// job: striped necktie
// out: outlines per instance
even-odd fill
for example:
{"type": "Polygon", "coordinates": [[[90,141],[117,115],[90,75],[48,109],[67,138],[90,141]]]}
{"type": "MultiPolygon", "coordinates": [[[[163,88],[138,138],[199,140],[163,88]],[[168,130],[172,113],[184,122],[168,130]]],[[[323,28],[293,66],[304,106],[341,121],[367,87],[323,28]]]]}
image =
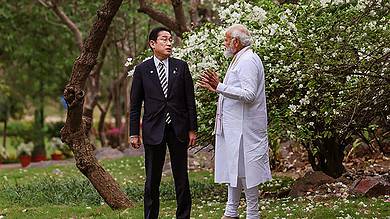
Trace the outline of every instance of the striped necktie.
{"type": "MultiPolygon", "coordinates": [[[[158,66],[158,74],[160,81],[161,86],[164,94],[165,98],[167,98],[168,84],[168,82],[166,74],[165,66],[163,62],[160,62],[158,66]]],[[[167,113],[166,118],[165,120],[167,124],[170,124],[171,120],[169,113],[167,113]]]]}

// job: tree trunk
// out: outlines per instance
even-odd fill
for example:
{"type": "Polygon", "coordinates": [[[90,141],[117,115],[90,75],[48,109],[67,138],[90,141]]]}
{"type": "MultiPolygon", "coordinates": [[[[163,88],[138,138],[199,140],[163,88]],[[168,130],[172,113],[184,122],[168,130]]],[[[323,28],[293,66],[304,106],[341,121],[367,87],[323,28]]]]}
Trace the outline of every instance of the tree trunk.
{"type": "Polygon", "coordinates": [[[200,21],[199,20],[198,11],[198,7],[200,3],[200,0],[191,0],[189,13],[190,15],[191,25],[192,27],[196,27],[199,26],[200,21]]]}
{"type": "MultiPolygon", "coordinates": [[[[150,33],[152,26],[152,24],[154,20],[150,18],[148,21],[147,29],[147,33],[150,33]]],[[[144,46],[143,50],[147,50],[149,48],[149,44],[148,40],[145,40],[144,46]]]]}
{"type": "Polygon", "coordinates": [[[116,84],[113,88],[114,92],[113,93],[113,104],[114,110],[115,126],[116,128],[120,128],[121,124],[122,113],[121,100],[121,84],[118,80],[116,84]]]}
{"type": "MultiPolygon", "coordinates": [[[[128,70],[127,67],[123,67],[122,72],[117,79],[113,82],[112,89],[114,113],[115,123],[115,127],[117,128],[121,128],[122,126],[122,118],[123,112],[126,112],[126,110],[123,110],[123,105],[121,101],[121,97],[123,96],[123,87],[125,86],[127,75],[128,70]]],[[[118,142],[116,146],[120,148],[121,148],[122,145],[127,143],[127,138],[124,138],[123,135],[119,134],[118,142]]]]}
{"type": "Polygon", "coordinates": [[[151,18],[165,26],[169,29],[173,31],[178,36],[181,38],[184,32],[188,32],[191,29],[187,26],[184,11],[181,0],[173,0],[171,1],[172,5],[175,15],[175,19],[174,19],[163,12],[158,10],[156,10],[149,5],[146,1],[147,0],[139,0],[139,7],[138,12],[141,12],[146,14],[151,18]]]}
{"type": "Polygon", "coordinates": [[[133,41],[132,39],[133,43],[133,57],[137,57],[135,56],[139,53],[137,53],[137,27],[136,22],[137,24],[136,16],[134,16],[133,19],[132,33],[133,41]]]}
{"type": "Polygon", "coordinates": [[[190,31],[190,30],[187,25],[187,22],[183,7],[183,3],[182,0],[171,0],[171,1],[174,11],[176,22],[178,26],[179,30],[181,34],[177,36],[182,37],[182,33],[190,31]]]}
{"type": "Polygon", "coordinates": [[[44,86],[42,81],[40,81],[39,84],[40,88],[39,93],[38,107],[35,111],[34,119],[35,119],[34,129],[34,133],[36,136],[34,138],[34,149],[32,153],[32,159],[35,163],[35,161],[40,161],[45,160],[46,156],[45,142],[44,139],[44,129],[43,131],[44,125],[44,86]]]}
{"type": "Polygon", "coordinates": [[[99,51],[113,18],[121,5],[122,0],[107,0],[97,13],[97,17],[87,39],[85,40],[81,54],[76,60],[73,67],[71,77],[69,82],[65,88],[64,97],[68,104],[67,116],[65,125],[61,131],[61,137],[63,141],[68,144],[73,151],[78,169],[87,177],[98,192],[109,206],[114,209],[125,208],[131,207],[133,205],[121,189],[119,185],[108,172],[106,172],[98,162],[94,154],[94,147],[90,142],[87,133],[89,132],[85,119],[82,117],[83,113],[83,106],[85,94],[85,89],[86,81],[95,64],[96,64],[99,51]]]}
{"type": "Polygon", "coordinates": [[[7,131],[7,117],[4,121],[3,137],[3,148],[6,149],[6,145],[7,131]]]}
{"type": "Polygon", "coordinates": [[[129,145],[128,143],[129,141],[130,132],[129,128],[130,122],[130,89],[131,77],[127,77],[125,81],[124,92],[125,90],[125,107],[126,117],[124,137],[124,143],[126,149],[129,145]]]}
{"type": "Polygon", "coordinates": [[[320,139],[314,141],[315,146],[319,147],[319,151],[314,154],[310,146],[306,145],[305,147],[308,153],[308,158],[313,170],[318,171],[322,171],[326,174],[334,178],[338,178],[345,172],[345,168],[342,163],[344,158],[344,149],[336,139],[335,137],[330,137],[328,138],[320,139]]]}
{"type": "MultiPolygon", "coordinates": [[[[107,46],[103,46],[103,47],[100,54],[100,61],[95,66],[89,76],[87,80],[86,92],[83,112],[83,118],[85,119],[87,128],[89,130],[91,130],[93,123],[93,112],[96,105],[100,96],[100,73],[103,65],[107,50],[107,46]]],[[[89,134],[91,132],[88,132],[88,136],[89,134]]]]}
{"type": "Polygon", "coordinates": [[[101,146],[103,147],[107,146],[107,141],[105,133],[105,118],[107,114],[109,108],[112,100],[112,95],[111,91],[109,91],[110,93],[108,98],[109,98],[106,105],[104,109],[99,104],[97,105],[101,112],[98,124],[98,132],[99,138],[101,142],[101,146]]]}

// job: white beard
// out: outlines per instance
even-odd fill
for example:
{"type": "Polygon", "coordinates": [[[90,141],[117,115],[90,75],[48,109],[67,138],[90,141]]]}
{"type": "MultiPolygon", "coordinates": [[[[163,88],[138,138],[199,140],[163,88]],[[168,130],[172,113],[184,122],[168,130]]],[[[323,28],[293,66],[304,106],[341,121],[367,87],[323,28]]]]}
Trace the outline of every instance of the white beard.
{"type": "Polygon", "coordinates": [[[226,48],[224,52],[224,56],[227,58],[233,57],[234,55],[233,49],[230,47],[228,48],[226,48]]]}

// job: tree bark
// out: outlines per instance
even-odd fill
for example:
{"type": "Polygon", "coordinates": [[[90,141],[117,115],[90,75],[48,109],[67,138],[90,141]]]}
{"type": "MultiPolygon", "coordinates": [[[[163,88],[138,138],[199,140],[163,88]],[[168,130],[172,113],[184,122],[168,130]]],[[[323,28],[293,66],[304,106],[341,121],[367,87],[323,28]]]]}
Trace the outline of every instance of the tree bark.
{"type": "Polygon", "coordinates": [[[107,103],[104,109],[100,104],[97,104],[97,105],[101,113],[100,116],[98,124],[98,133],[101,144],[102,148],[103,147],[107,146],[107,141],[105,133],[105,118],[106,116],[112,100],[112,96],[111,91],[108,92],[110,92],[107,103]]]}
{"type": "Polygon", "coordinates": [[[7,118],[5,118],[4,122],[3,137],[3,148],[6,149],[6,145],[7,131],[7,118]]]}
{"type": "Polygon", "coordinates": [[[133,38],[132,42],[133,40],[133,57],[136,57],[137,53],[138,55],[137,50],[137,27],[136,23],[137,21],[135,15],[133,18],[132,36],[133,38]]]}
{"type": "Polygon", "coordinates": [[[38,0],[40,3],[46,7],[50,8],[57,16],[71,31],[74,35],[79,49],[81,52],[83,45],[82,34],[81,32],[75,23],[58,7],[58,0],[38,0]]]}
{"type": "MultiPolygon", "coordinates": [[[[126,112],[126,108],[125,110],[123,110],[123,106],[121,102],[122,92],[125,85],[128,70],[127,67],[123,67],[122,71],[124,72],[113,82],[113,93],[112,91],[113,99],[113,103],[114,111],[115,117],[114,115],[115,121],[115,125],[118,129],[122,127],[122,112],[126,112]]],[[[127,138],[123,138],[125,137],[119,133],[118,145],[117,145],[120,149],[122,145],[127,143],[127,138]]]]}
{"type": "Polygon", "coordinates": [[[190,9],[189,11],[191,23],[192,27],[196,27],[198,26],[200,22],[199,21],[198,11],[198,7],[200,3],[200,0],[191,0],[190,9]]]}
{"type": "Polygon", "coordinates": [[[39,86],[40,88],[38,94],[38,99],[37,108],[35,111],[34,120],[34,141],[33,139],[34,144],[34,148],[32,152],[32,161],[34,162],[38,162],[46,159],[46,153],[44,137],[45,133],[44,132],[44,101],[45,97],[44,90],[44,86],[43,81],[39,81],[39,86]]]}
{"type": "Polygon", "coordinates": [[[89,76],[87,83],[86,93],[83,112],[83,118],[85,119],[87,128],[90,131],[92,127],[93,123],[93,113],[94,109],[98,102],[98,100],[100,96],[100,73],[103,66],[107,50],[107,46],[103,46],[103,47],[100,54],[100,60],[95,66],[89,76]]]}
{"type": "Polygon", "coordinates": [[[330,137],[328,138],[318,139],[314,141],[315,146],[319,148],[318,152],[314,154],[313,153],[310,146],[306,145],[305,147],[308,153],[308,158],[313,170],[318,171],[322,171],[326,174],[334,178],[338,178],[345,172],[345,168],[343,165],[344,153],[344,149],[337,140],[336,137],[330,137]]]}
{"type": "MultiPolygon", "coordinates": [[[[152,25],[154,20],[151,18],[148,20],[147,31],[148,34],[151,30],[152,25]]],[[[148,40],[145,40],[144,46],[143,50],[147,50],[149,47],[150,49],[149,44],[148,40]]]]}
{"type": "Polygon", "coordinates": [[[80,50],[81,50],[82,46],[83,46],[82,37],[81,31],[78,28],[66,15],[63,11],[59,9],[57,5],[54,5],[53,9],[52,9],[55,13],[71,31],[72,31],[75,36],[77,44],[80,50]]]}
{"type": "Polygon", "coordinates": [[[116,128],[120,128],[121,126],[122,115],[121,98],[121,81],[116,81],[115,85],[113,88],[113,104],[114,110],[115,126],[116,128]]]}
{"type": "Polygon", "coordinates": [[[126,77],[125,82],[124,91],[125,89],[125,108],[126,116],[124,138],[124,145],[127,146],[131,144],[128,144],[129,140],[130,132],[130,126],[129,128],[130,122],[130,86],[132,79],[132,77],[126,77]]]}
{"type": "Polygon", "coordinates": [[[182,0],[171,0],[175,16],[176,22],[178,26],[179,30],[181,34],[180,37],[182,36],[182,33],[190,31],[190,30],[187,25],[187,20],[184,12],[182,0]]]}
{"type": "Polygon", "coordinates": [[[172,1],[172,5],[174,9],[175,15],[176,20],[172,18],[160,11],[154,9],[145,2],[145,0],[139,0],[139,3],[140,7],[138,11],[146,14],[153,19],[158,22],[165,26],[174,32],[175,32],[175,34],[181,38],[184,32],[190,31],[190,29],[187,25],[186,23],[186,19],[184,14],[184,10],[182,6],[182,1],[174,0],[172,1]]]}
{"type": "Polygon", "coordinates": [[[83,106],[85,94],[85,89],[86,81],[89,75],[97,61],[98,54],[113,18],[121,5],[122,0],[107,0],[97,13],[97,17],[90,32],[88,37],[85,41],[80,55],[74,63],[71,76],[69,83],[65,86],[64,97],[68,104],[67,116],[65,125],[61,131],[61,137],[62,141],[68,144],[75,155],[76,165],[81,172],[87,177],[98,192],[109,206],[114,209],[127,208],[133,205],[123,192],[118,184],[109,173],[105,171],[99,163],[94,155],[94,147],[89,141],[86,123],[82,116],[83,114],[83,106]]]}

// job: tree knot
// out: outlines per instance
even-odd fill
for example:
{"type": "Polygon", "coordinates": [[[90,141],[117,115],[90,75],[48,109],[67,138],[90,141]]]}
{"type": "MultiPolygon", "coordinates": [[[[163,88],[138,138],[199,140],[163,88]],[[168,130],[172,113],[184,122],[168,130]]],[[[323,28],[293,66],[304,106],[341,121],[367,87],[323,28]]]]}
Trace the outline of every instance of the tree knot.
{"type": "Polygon", "coordinates": [[[65,89],[64,93],[64,97],[68,106],[68,108],[74,108],[74,107],[83,103],[83,99],[85,94],[83,90],[76,88],[72,86],[67,86],[65,89]]]}

